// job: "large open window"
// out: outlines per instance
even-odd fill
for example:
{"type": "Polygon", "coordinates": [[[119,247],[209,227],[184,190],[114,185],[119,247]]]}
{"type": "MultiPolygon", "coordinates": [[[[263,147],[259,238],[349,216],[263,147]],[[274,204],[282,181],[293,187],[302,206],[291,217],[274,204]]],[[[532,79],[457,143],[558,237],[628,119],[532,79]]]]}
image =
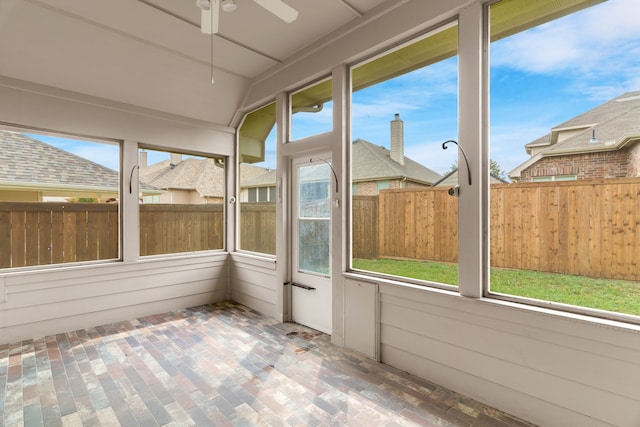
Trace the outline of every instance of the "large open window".
{"type": "Polygon", "coordinates": [[[447,191],[457,184],[457,149],[443,150],[442,142],[457,138],[458,36],[458,23],[452,22],[402,46],[352,67],[352,130],[351,161],[352,215],[352,269],[368,273],[397,277],[417,282],[446,285],[458,285],[458,247],[457,198],[450,196],[447,191]]]}
{"type": "Polygon", "coordinates": [[[239,182],[238,200],[239,204],[238,215],[238,249],[272,256],[276,255],[276,204],[277,200],[276,179],[275,104],[273,103],[247,114],[239,131],[239,154],[238,158],[239,182]]]}
{"type": "Polygon", "coordinates": [[[119,216],[120,148],[117,143],[84,140],[67,137],[0,129],[0,236],[0,268],[8,268],[119,259],[119,216]]]}
{"type": "Polygon", "coordinates": [[[144,148],[139,151],[140,233],[140,256],[181,253],[220,249],[224,248],[225,163],[223,158],[197,156],[174,151],[170,152],[144,148]]]}
{"type": "Polygon", "coordinates": [[[532,2],[525,0],[502,0],[489,7],[490,27],[491,158],[499,165],[496,170],[508,176],[510,183],[490,186],[490,292],[492,296],[510,298],[527,297],[530,302],[548,305],[549,301],[562,308],[581,307],[640,316],[640,155],[640,30],[636,5],[624,0],[548,2],[532,2]]]}
{"type": "Polygon", "coordinates": [[[297,140],[331,131],[333,129],[332,104],[332,79],[329,78],[305,88],[295,92],[290,95],[290,140],[297,140]]]}

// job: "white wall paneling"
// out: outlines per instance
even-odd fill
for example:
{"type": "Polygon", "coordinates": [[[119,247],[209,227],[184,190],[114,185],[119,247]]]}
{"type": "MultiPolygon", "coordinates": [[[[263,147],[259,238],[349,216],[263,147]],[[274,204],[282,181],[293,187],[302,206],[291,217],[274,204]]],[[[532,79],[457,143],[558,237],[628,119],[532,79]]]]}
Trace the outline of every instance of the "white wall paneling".
{"type": "Polygon", "coordinates": [[[253,309],[262,313],[281,320],[282,314],[277,312],[278,286],[282,287],[283,283],[277,280],[275,259],[271,259],[238,253],[231,254],[232,264],[230,272],[231,294],[232,299],[253,309]]]}
{"type": "Polygon", "coordinates": [[[93,326],[228,299],[228,253],[149,259],[135,263],[125,263],[117,262],[93,265],[66,267],[19,273],[9,273],[0,278],[6,282],[7,299],[0,307],[0,342],[5,343],[93,326]]]}
{"type": "Polygon", "coordinates": [[[464,298],[450,293],[393,285],[381,285],[381,360],[541,425],[558,427],[570,425],[591,426],[640,426],[640,328],[629,328],[625,325],[601,322],[579,316],[557,313],[489,300],[464,298]]]}

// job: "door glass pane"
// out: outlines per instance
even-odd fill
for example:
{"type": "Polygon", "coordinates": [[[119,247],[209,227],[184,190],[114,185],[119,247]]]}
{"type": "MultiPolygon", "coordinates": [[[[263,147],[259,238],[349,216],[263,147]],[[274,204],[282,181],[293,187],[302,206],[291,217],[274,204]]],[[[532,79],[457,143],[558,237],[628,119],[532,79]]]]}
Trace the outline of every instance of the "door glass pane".
{"type": "Polygon", "coordinates": [[[298,237],[299,251],[298,255],[300,271],[313,272],[326,275],[330,274],[330,202],[329,198],[330,190],[330,167],[326,164],[303,166],[298,169],[299,202],[298,237]]]}

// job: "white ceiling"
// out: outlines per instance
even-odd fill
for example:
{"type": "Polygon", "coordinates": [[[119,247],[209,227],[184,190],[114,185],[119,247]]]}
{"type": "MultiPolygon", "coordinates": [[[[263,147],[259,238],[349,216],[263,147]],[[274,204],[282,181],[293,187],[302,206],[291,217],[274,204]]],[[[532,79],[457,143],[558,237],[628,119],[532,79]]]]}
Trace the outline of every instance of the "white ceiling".
{"type": "Polygon", "coordinates": [[[382,3],[399,3],[403,0],[284,0],[299,12],[298,20],[288,25],[251,0],[236,0],[239,8],[231,13],[221,12],[219,34],[213,37],[215,85],[210,83],[211,67],[211,38],[199,32],[200,12],[194,0],[0,0],[0,76],[27,81],[118,102],[225,125],[230,125],[253,79],[282,63],[314,42],[339,29],[352,25],[364,15],[375,12],[382,3]]]}

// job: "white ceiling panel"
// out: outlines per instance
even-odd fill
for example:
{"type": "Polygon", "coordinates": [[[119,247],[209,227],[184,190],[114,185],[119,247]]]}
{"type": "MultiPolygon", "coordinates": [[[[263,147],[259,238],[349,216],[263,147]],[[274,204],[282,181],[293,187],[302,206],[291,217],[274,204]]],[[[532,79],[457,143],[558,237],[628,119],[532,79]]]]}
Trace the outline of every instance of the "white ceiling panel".
{"type": "Polygon", "coordinates": [[[340,28],[347,27],[383,0],[284,0],[299,12],[297,20],[288,25],[252,0],[236,0],[237,10],[230,13],[220,12],[220,32],[213,37],[213,60],[215,84],[210,84],[211,66],[211,37],[200,32],[200,10],[193,0],[1,0],[0,8],[0,75],[115,101],[226,125],[231,123],[253,79],[340,28]]]}

